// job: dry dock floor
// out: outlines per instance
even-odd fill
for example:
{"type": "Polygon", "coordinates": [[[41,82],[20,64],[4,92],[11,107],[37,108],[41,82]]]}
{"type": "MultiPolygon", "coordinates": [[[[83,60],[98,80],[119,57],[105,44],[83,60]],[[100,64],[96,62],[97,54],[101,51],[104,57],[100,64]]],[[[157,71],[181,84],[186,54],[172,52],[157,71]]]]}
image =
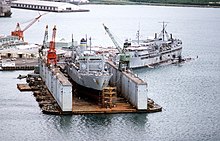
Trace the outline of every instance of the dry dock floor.
{"type": "Polygon", "coordinates": [[[64,113],[60,110],[62,109],[56,107],[56,105],[58,105],[55,100],[51,94],[47,89],[43,91],[38,88],[34,87],[31,87],[27,84],[17,84],[17,88],[21,91],[33,91],[36,98],[36,100],[41,108],[43,113],[50,114],[99,114],[106,113],[110,114],[117,113],[137,113],[141,112],[148,113],[158,112],[162,111],[162,107],[157,104],[152,101],[154,100],[149,100],[147,104],[148,104],[148,109],[146,110],[138,110],[129,103],[125,98],[121,97],[117,97],[115,103],[115,105],[111,107],[107,106],[103,107],[102,104],[98,104],[97,102],[87,100],[78,97],[73,94],[72,108],[72,112],[64,113]]]}
{"type": "Polygon", "coordinates": [[[103,113],[128,113],[137,112],[137,109],[130,104],[131,103],[126,102],[126,100],[122,98],[117,98],[117,101],[115,106],[110,108],[111,107],[104,107],[100,104],[99,104],[84,100],[85,99],[80,99],[76,97],[74,97],[73,100],[73,108],[72,110],[73,114],[86,114],[103,113]]]}

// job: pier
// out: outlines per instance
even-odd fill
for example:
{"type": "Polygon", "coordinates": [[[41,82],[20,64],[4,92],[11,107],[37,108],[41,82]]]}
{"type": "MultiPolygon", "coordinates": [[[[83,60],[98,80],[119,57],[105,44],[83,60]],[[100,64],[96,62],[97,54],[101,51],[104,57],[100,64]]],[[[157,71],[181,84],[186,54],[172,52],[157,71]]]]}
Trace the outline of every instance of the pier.
{"type": "Polygon", "coordinates": [[[38,63],[38,60],[35,58],[1,58],[0,63],[0,71],[6,71],[21,70],[33,70],[37,67],[38,63]]]}
{"type": "Polygon", "coordinates": [[[46,1],[24,0],[18,0],[16,1],[12,1],[11,6],[13,8],[29,9],[32,10],[55,12],[89,12],[89,10],[85,9],[81,9],[79,6],[72,4],[61,2],[54,2],[46,1]]]}

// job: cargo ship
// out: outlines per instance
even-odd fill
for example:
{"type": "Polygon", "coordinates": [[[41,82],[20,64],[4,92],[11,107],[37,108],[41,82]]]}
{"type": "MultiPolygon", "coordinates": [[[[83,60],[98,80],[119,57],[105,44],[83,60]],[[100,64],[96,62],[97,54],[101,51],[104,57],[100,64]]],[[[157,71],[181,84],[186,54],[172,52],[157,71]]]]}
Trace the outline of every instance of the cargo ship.
{"type": "Polygon", "coordinates": [[[67,61],[66,68],[68,74],[73,81],[82,86],[87,88],[91,88],[91,89],[100,91],[109,84],[109,81],[113,74],[109,72],[108,67],[107,69],[106,61],[103,55],[97,54],[93,51],[91,49],[89,50],[87,46],[87,39],[82,38],[79,46],[75,48],[72,54],[72,57],[67,61]]]}
{"type": "Polygon", "coordinates": [[[0,17],[10,17],[12,13],[11,10],[10,1],[5,2],[7,1],[3,0],[1,0],[0,3],[0,17]]]}

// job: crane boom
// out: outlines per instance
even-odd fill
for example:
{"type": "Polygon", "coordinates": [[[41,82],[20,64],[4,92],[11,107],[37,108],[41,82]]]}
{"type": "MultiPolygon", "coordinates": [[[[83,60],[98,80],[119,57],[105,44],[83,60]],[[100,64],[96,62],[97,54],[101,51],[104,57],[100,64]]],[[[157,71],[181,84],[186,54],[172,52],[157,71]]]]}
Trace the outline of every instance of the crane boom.
{"type": "Polygon", "coordinates": [[[108,34],[111,39],[115,45],[119,52],[118,57],[119,55],[119,70],[126,70],[129,66],[130,58],[130,54],[125,52],[124,49],[125,48],[130,44],[128,43],[124,43],[124,45],[123,50],[116,41],[108,28],[103,24],[105,30],[108,34]]]}
{"type": "Polygon", "coordinates": [[[24,41],[23,31],[24,32],[25,31],[30,27],[42,16],[46,14],[47,13],[40,15],[34,19],[31,23],[26,26],[23,30],[20,28],[20,24],[18,23],[17,23],[15,31],[12,31],[11,34],[13,36],[17,36],[20,38],[18,39],[24,41]]]}
{"type": "Polygon", "coordinates": [[[116,41],[110,31],[108,27],[107,27],[103,24],[105,30],[108,34],[112,41],[116,47],[118,49],[119,53],[123,53],[123,50],[122,49],[116,41]]]}
{"type": "Polygon", "coordinates": [[[48,41],[48,25],[46,25],[46,27],[44,37],[42,48],[45,49],[43,48],[47,48],[46,42],[48,41]]]}
{"type": "Polygon", "coordinates": [[[41,18],[44,14],[40,15],[38,17],[34,18],[34,20],[23,29],[23,33],[25,31],[31,26],[39,19],[40,19],[40,16],[41,18]]]}

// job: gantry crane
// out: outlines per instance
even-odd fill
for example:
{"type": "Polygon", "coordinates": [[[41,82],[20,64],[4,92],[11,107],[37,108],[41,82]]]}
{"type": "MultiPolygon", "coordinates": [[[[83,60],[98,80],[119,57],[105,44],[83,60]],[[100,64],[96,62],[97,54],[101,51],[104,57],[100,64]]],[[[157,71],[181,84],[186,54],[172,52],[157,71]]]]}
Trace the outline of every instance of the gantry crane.
{"type": "Polygon", "coordinates": [[[54,26],[52,36],[52,40],[50,42],[49,48],[47,56],[47,65],[52,65],[56,66],[57,64],[57,57],[55,48],[55,44],[56,30],[56,26],[54,26]]]}
{"type": "Polygon", "coordinates": [[[11,34],[13,36],[17,36],[20,38],[18,39],[24,41],[24,34],[23,36],[24,31],[25,31],[30,27],[38,20],[41,19],[39,18],[45,14],[41,14],[43,15],[40,15],[37,17],[29,24],[22,30],[19,23],[18,22],[15,30],[16,31],[12,31],[11,34]]]}
{"type": "Polygon", "coordinates": [[[120,56],[119,61],[119,69],[122,70],[127,68],[129,64],[130,60],[130,54],[129,54],[124,51],[124,48],[128,47],[129,45],[129,43],[127,42],[124,43],[124,46],[122,49],[114,38],[109,29],[103,24],[105,30],[108,34],[114,44],[118,50],[119,52],[119,58],[120,56]]]}

